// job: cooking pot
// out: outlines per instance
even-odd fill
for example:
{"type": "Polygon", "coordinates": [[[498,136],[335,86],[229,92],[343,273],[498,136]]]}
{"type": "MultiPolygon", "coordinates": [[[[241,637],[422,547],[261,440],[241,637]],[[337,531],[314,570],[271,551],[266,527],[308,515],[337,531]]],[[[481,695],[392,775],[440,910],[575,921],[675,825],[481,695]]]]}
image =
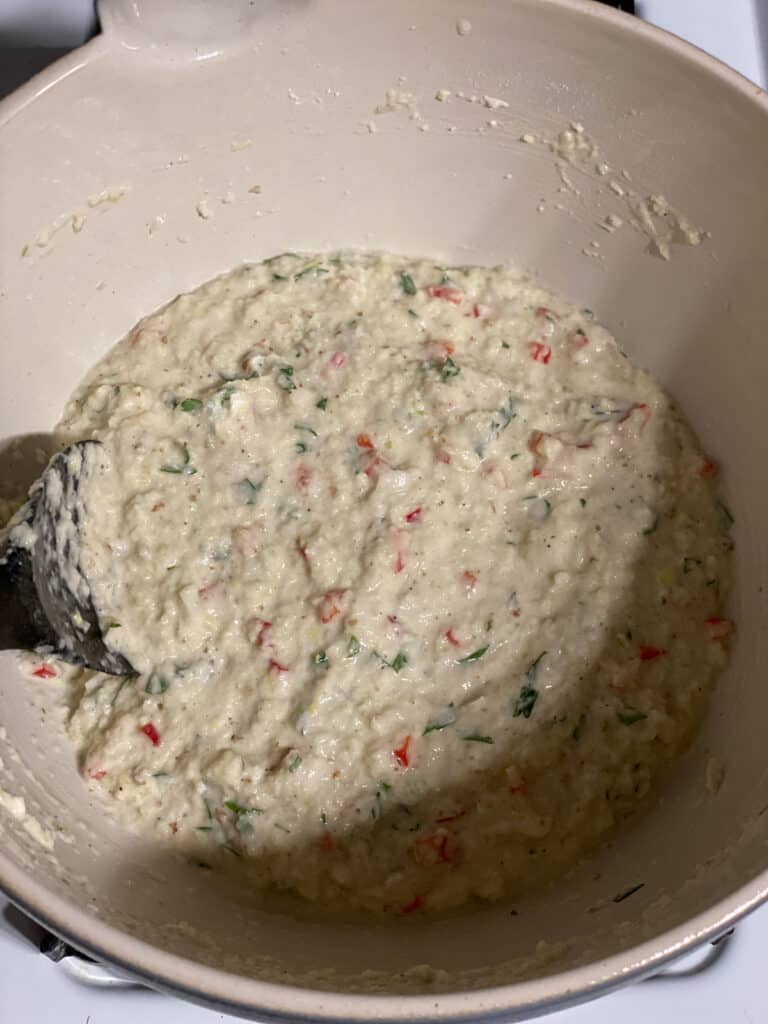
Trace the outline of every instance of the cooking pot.
{"type": "Polygon", "coordinates": [[[664,784],[658,799],[558,883],[507,903],[478,906],[462,913],[392,922],[314,912],[275,894],[263,896],[122,829],[82,782],[64,732],[67,697],[59,683],[24,679],[12,654],[0,659],[0,884],[13,900],[75,946],[185,997],[261,1020],[392,1021],[515,1020],[584,1000],[654,971],[668,959],[723,932],[768,894],[768,766],[761,725],[768,718],[766,600],[768,484],[762,472],[768,325],[765,249],[768,226],[768,98],[757,87],[689,45],[590,0],[281,0],[110,0],[101,4],[102,35],[34,79],[0,106],[2,380],[0,419],[5,484],[34,475],[64,401],[88,369],[142,314],[234,265],[285,250],[382,249],[454,263],[510,264],[531,271],[552,287],[593,309],[635,361],[651,370],[679,400],[709,452],[720,462],[736,547],[736,583],[730,613],[738,624],[738,640],[700,736],[664,784]]]}

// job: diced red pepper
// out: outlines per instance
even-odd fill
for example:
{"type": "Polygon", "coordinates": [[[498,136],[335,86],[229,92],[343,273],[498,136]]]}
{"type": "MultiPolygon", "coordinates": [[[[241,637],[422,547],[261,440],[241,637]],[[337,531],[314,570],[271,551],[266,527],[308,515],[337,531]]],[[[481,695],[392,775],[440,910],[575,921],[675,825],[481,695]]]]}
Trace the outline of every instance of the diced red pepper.
{"type": "Polygon", "coordinates": [[[435,834],[423,837],[415,840],[415,846],[419,848],[429,861],[440,864],[458,864],[463,858],[463,850],[459,843],[444,830],[439,830],[435,834]]]}
{"type": "Polygon", "coordinates": [[[426,354],[428,358],[443,363],[454,353],[455,347],[452,342],[437,340],[431,340],[426,343],[426,354]]]}
{"type": "Polygon", "coordinates": [[[442,286],[429,286],[425,289],[430,298],[442,299],[457,305],[461,303],[463,299],[463,293],[458,289],[454,287],[440,285],[442,286]]]}
{"type": "Polygon", "coordinates": [[[449,643],[453,646],[458,647],[462,645],[459,640],[454,633],[453,628],[449,628],[445,633],[445,637],[449,643]]]}
{"type": "Polygon", "coordinates": [[[462,809],[454,814],[442,816],[436,819],[436,823],[440,824],[452,822],[461,818],[465,816],[466,811],[462,809]]]}
{"type": "Polygon", "coordinates": [[[538,341],[528,342],[528,347],[532,360],[536,361],[545,365],[549,364],[552,354],[552,350],[550,346],[538,341]]]}
{"type": "Polygon", "coordinates": [[[651,416],[651,410],[647,403],[634,403],[629,408],[618,421],[618,425],[621,426],[626,422],[637,412],[641,414],[642,418],[642,423],[640,427],[640,433],[644,430],[651,416]]]}
{"type": "Polygon", "coordinates": [[[543,306],[539,306],[535,311],[535,316],[540,319],[555,320],[559,320],[559,315],[555,313],[547,307],[543,306]]]}
{"type": "Polygon", "coordinates": [[[319,842],[320,848],[327,852],[330,852],[336,849],[336,843],[332,834],[328,832],[325,832],[319,842]]]}
{"type": "Polygon", "coordinates": [[[57,677],[58,673],[54,668],[46,664],[42,664],[32,671],[32,675],[37,678],[46,679],[57,677]]]}
{"type": "Polygon", "coordinates": [[[255,643],[257,647],[262,647],[265,642],[267,633],[272,627],[272,623],[273,622],[258,618],[253,621],[259,625],[258,631],[256,635],[255,643]]]}
{"type": "Polygon", "coordinates": [[[582,331],[578,329],[569,333],[567,340],[569,346],[572,351],[578,351],[589,345],[589,337],[582,331]]]}
{"type": "Polygon", "coordinates": [[[478,578],[478,574],[470,570],[466,570],[462,574],[461,578],[468,593],[473,592],[476,586],[478,578]]]}
{"type": "Polygon", "coordinates": [[[718,474],[718,466],[714,461],[707,457],[705,457],[700,466],[698,474],[701,479],[708,480],[716,478],[718,474]]]}
{"type": "Polygon", "coordinates": [[[369,434],[365,433],[359,433],[356,438],[356,443],[359,448],[369,450],[373,450],[375,446],[369,434]]]}
{"type": "Polygon", "coordinates": [[[409,750],[412,738],[409,734],[403,742],[400,747],[393,750],[393,755],[397,764],[404,768],[408,767],[410,763],[410,757],[409,750]]]}
{"type": "Polygon", "coordinates": [[[730,636],[734,628],[734,623],[730,619],[718,617],[713,617],[705,620],[705,628],[710,639],[715,640],[723,640],[730,636]]]}
{"type": "Polygon", "coordinates": [[[276,672],[277,674],[284,673],[289,671],[289,666],[284,665],[276,659],[270,658],[268,665],[268,671],[272,672],[276,672]]]}
{"type": "Polygon", "coordinates": [[[161,741],[160,736],[155,726],[151,723],[147,723],[140,727],[140,731],[149,739],[153,746],[159,746],[161,741]]]}
{"type": "Polygon", "coordinates": [[[408,903],[401,908],[401,912],[404,914],[409,914],[416,911],[423,910],[425,907],[425,901],[421,896],[417,895],[408,903]]]}
{"type": "Polygon", "coordinates": [[[640,644],[639,649],[639,656],[641,661],[650,661],[667,654],[667,650],[650,645],[640,644]]]}
{"type": "Polygon", "coordinates": [[[93,768],[88,770],[88,776],[95,781],[99,781],[103,779],[107,774],[106,769],[100,768],[93,768]]]}
{"type": "Polygon", "coordinates": [[[393,565],[393,570],[395,574],[399,574],[404,570],[406,566],[406,562],[403,553],[400,551],[398,551],[393,565]]]}
{"type": "Polygon", "coordinates": [[[337,603],[343,596],[346,590],[340,589],[335,589],[327,592],[323,597],[317,607],[317,613],[320,623],[327,624],[340,614],[341,610],[337,603]]]}
{"type": "Polygon", "coordinates": [[[421,507],[418,507],[413,510],[405,515],[405,521],[408,523],[417,523],[421,521],[422,515],[422,511],[421,507]]]}

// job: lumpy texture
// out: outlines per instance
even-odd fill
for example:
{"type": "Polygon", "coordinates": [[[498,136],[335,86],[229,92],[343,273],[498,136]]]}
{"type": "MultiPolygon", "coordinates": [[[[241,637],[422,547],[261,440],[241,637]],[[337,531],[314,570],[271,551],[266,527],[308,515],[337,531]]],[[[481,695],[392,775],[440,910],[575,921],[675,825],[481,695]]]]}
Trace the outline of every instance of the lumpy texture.
{"type": "Polygon", "coordinates": [[[74,678],[70,730],[89,784],[102,790],[124,817],[217,871],[234,864],[256,885],[277,884],[321,903],[408,914],[504,896],[562,869],[634,805],[690,737],[725,658],[730,622],[720,613],[729,574],[728,516],[717,497],[716,471],[675,406],[649,375],[633,366],[593,316],[506,269],[447,267],[382,255],[284,256],[220,276],[142,321],[95,368],[66,408],[60,440],[103,440],[108,468],[92,486],[83,560],[108,639],[141,673],[128,681],[80,672],[74,678]]]}

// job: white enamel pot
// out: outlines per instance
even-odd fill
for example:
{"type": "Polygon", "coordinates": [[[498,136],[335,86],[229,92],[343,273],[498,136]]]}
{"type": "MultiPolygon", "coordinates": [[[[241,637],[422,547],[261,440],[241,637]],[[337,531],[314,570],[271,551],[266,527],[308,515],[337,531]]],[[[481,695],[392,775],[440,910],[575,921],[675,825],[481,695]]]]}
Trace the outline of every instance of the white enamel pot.
{"type": "Polygon", "coordinates": [[[650,973],[691,946],[717,936],[768,895],[768,769],[762,726],[768,718],[766,596],[768,481],[762,472],[768,351],[765,238],[768,227],[768,99],[758,88],[683,42],[589,0],[256,0],[112,0],[102,5],[103,34],[38,77],[0,105],[0,281],[2,470],[6,477],[29,470],[9,442],[23,437],[22,451],[40,446],[82,374],[143,314],[221,271],[289,249],[376,248],[450,261],[515,264],[596,311],[636,361],[652,370],[679,399],[707,448],[724,467],[724,486],[735,517],[737,583],[731,608],[739,634],[703,732],[669,780],[658,802],[555,887],[515,902],[436,919],[389,924],[306,916],[269,904],[119,828],[79,780],[55,684],[24,682],[11,654],[0,659],[0,884],[12,899],[76,946],[191,999],[263,1020],[396,1021],[516,1020],[584,1000],[650,973]],[[610,180],[643,196],[660,193],[710,235],[697,247],[672,244],[672,260],[655,256],[610,180]],[[545,143],[573,121],[584,125],[614,173],[567,171],[577,195],[561,178],[545,143]],[[725,768],[718,792],[704,781],[713,757],[725,768]],[[597,226],[611,212],[627,223],[611,234],[597,226]],[[620,903],[611,898],[642,882],[644,887],[620,903]]]}

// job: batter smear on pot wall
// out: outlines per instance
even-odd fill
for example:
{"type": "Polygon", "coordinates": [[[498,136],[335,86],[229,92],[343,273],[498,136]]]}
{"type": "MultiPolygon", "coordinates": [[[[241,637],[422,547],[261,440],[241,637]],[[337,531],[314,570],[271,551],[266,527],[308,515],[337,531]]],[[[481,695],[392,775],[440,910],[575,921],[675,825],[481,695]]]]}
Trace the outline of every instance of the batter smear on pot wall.
{"type": "Polygon", "coordinates": [[[506,269],[454,267],[384,255],[286,256],[219,277],[142,321],[97,365],[68,405],[58,433],[62,441],[102,439],[110,467],[92,486],[85,563],[107,638],[141,673],[127,680],[75,672],[70,733],[89,784],[113,799],[116,812],[218,871],[235,864],[257,883],[288,887],[318,902],[408,915],[509,895],[565,868],[635,804],[693,735],[714,679],[725,664],[731,624],[722,611],[729,579],[731,515],[718,497],[717,470],[670,399],[648,374],[632,365],[593,316],[506,269]]]}

